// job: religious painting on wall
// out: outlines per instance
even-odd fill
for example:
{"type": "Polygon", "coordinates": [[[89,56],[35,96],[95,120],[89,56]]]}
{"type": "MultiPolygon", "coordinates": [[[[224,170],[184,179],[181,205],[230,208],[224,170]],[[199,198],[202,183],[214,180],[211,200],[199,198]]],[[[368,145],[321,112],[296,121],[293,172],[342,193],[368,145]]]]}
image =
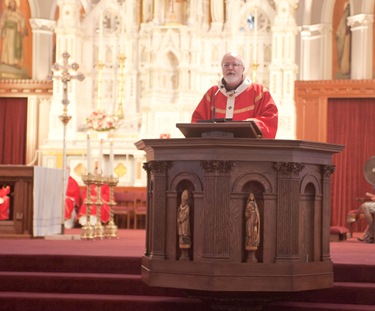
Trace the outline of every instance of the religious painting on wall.
{"type": "Polygon", "coordinates": [[[337,0],[335,6],[333,16],[333,60],[332,64],[333,72],[333,77],[336,79],[350,79],[351,51],[351,31],[350,26],[347,25],[347,19],[350,15],[350,5],[348,0],[337,0]]]}
{"type": "Polygon", "coordinates": [[[32,41],[32,34],[29,21],[30,17],[30,10],[28,1],[14,0],[0,0],[0,73],[0,79],[30,79],[32,67],[32,57],[31,53],[32,41]]]}

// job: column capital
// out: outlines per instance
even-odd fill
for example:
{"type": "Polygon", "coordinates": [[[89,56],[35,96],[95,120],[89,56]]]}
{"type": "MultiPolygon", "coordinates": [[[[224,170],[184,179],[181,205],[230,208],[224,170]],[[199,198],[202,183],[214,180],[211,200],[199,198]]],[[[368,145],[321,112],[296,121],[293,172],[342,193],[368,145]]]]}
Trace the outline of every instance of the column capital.
{"type": "Polygon", "coordinates": [[[356,14],[358,15],[349,16],[348,19],[348,27],[349,25],[352,29],[357,28],[367,28],[371,26],[369,25],[372,25],[374,21],[374,15],[372,14],[356,14]]]}
{"type": "Polygon", "coordinates": [[[30,25],[34,33],[42,33],[53,34],[54,29],[56,26],[56,21],[47,19],[32,18],[32,19],[28,20],[30,21],[30,25]]]}

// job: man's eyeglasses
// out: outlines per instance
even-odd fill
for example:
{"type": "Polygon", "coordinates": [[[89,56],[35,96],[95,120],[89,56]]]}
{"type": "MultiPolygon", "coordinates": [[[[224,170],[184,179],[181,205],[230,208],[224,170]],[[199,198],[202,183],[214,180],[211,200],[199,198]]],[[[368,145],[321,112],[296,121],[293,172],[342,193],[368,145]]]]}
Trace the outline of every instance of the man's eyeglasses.
{"type": "Polygon", "coordinates": [[[228,68],[231,66],[236,69],[237,68],[243,65],[241,64],[235,63],[231,64],[227,63],[223,63],[225,64],[222,64],[222,67],[227,69],[228,68]]]}

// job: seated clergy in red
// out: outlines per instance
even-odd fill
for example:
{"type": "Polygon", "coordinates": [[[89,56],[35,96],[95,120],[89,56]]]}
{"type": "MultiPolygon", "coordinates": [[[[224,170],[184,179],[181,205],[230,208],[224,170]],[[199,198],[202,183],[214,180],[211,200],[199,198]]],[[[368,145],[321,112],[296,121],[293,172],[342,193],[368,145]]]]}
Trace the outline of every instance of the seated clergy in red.
{"type": "Polygon", "coordinates": [[[10,192],[10,187],[8,186],[2,186],[4,187],[0,188],[0,220],[5,220],[9,219],[9,215],[10,199],[8,195],[10,192]]]}
{"type": "MultiPolygon", "coordinates": [[[[110,197],[110,189],[108,185],[104,184],[100,187],[101,191],[101,200],[103,203],[100,213],[101,222],[105,223],[109,221],[110,206],[108,204],[110,197]]],[[[77,216],[78,220],[81,225],[85,225],[87,220],[87,208],[85,202],[87,195],[87,187],[85,187],[82,194],[82,204],[78,212],[77,216]]],[[[90,205],[90,222],[93,226],[96,223],[97,207],[96,205],[90,205]]],[[[95,203],[97,200],[97,185],[90,185],[90,201],[95,203]]]]}
{"type": "Polygon", "coordinates": [[[73,228],[76,220],[77,211],[81,204],[80,192],[80,188],[77,182],[73,177],[69,176],[68,181],[65,200],[65,228],[73,228]]]}
{"type": "Polygon", "coordinates": [[[261,130],[264,138],[275,138],[278,126],[278,109],[269,91],[263,86],[252,81],[244,75],[244,63],[242,58],[236,53],[228,53],[224,55],[221,63],[223,76],[218,85],[213,86],[207,91],[198,105],[192,115],[192,123],[196,123],[199,120],[208,120],[229,119],[233,121],[246,121],[253,120],[261,130]]]}

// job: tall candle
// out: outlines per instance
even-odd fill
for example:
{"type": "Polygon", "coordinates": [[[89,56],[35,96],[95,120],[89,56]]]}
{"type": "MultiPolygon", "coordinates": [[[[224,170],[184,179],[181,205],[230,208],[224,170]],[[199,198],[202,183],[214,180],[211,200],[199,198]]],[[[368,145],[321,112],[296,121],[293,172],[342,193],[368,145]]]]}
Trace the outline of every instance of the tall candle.
{"type": "Polygon", "coordinates": [[[104,139],[102,138],[100,138],[99,156],[98,163],[98,174],[102,174],[102,166],[103,150],[103,145],[104,139]]]}
{"type": "Polygon", "coordinates": [[[91,145],[90,138],[90,134],[88,131],[87,136],[87,172],[88,174],[91,173],[91,145]]]}
{"type": "Polygon", "coordinates": [[[110,176],[113,176],[114,165],[114,161],[113,144],[113,140],[111,137],[110,142],[110,176]]]}

